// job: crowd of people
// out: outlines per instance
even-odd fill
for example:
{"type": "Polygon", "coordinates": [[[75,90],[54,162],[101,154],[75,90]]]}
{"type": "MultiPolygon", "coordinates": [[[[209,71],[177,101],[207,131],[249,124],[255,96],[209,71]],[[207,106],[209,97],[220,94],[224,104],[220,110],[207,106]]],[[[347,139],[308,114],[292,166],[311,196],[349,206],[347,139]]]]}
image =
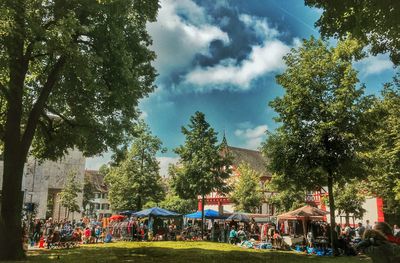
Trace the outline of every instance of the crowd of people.
{"type": "Polygon", "coordinates": [[[36,219],[31,222],[29,228],[30,230],[28,234],[31,246],[37,246],[50,248],[60,246],[74,246],[81,243],[90,243],[107,242],[106,236],[107,234],[107,230],[103,225],[103,223],[97,220],[84,217],[78,221],[74,220],[64,220],[56,221],[51,218],[46,220],[36,219]]]}
{"type": "MultiPolygon", "coordinates": [[[[270,223],[256,223],[253,218],[249,223],[222,220],[210,221],[202,235],[200,221],[189,221],[181,229],[174,220],[165,220],[154,218],[146,219],[128,218],[111,222],[107,219],[98,220],[85,217],[79,220],[66,220],[56,221],[51,218],[44,220],[34,219],[29,226],[29,238],[31,246],[45,247],[49,248],[104,242],[110,242],[114,239],[144,241],[169,240],[208,240],[218,242],[224,242],[232,244],[238,244],[248,241],[271,243],[271,247],[282,247],[284,230],[282,225],[270,223]]],[[[383,222],[376,222],[372,227],[367,220],[365,227],[360,221],[355,228],[347,224],[342,227],[338,225],[333,229],[335,238],[334,242],[337,253],[348,255],[355,255],[360,252],[371,256],[375,262],[387,262],[382,260],[389,257],[400,258],[400,228],[396,225],[392,227],[383,222]]],[[[316,224],[310,225],[302,244],[304,251],[311,248],[328,249],[331,243],[330,224],[323,222],[316,224]]]]}

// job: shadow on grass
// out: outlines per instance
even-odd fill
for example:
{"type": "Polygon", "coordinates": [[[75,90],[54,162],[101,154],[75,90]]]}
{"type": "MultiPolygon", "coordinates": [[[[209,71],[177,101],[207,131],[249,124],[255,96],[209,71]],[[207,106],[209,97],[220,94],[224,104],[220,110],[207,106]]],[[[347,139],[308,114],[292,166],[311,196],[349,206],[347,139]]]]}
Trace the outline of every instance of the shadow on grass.
{"type": "Polygon", "coordinates": [[[292,262],[296,263],[311,262],[324,262],[347,263],[356,262],[369,263],[370,261],[366,259],[343,257],[336,258],[309,256],[303,254],[284,252],[269,250],[258,251],[250,250],[232,250],[228,251],[199,248],[170,248],[144,245],[139,247],[85,247],[66,250],[51,250],[34,252],[30,252],[27,262],[139,262],[171,262],[178,263],[182,262],[189,263],[201,262],[202,263],[221,263],[225,262],[229,263],[238,262],[244,263],[247,262],[256,263],[260,262],[265,263],[281,263],[292,262]]]}

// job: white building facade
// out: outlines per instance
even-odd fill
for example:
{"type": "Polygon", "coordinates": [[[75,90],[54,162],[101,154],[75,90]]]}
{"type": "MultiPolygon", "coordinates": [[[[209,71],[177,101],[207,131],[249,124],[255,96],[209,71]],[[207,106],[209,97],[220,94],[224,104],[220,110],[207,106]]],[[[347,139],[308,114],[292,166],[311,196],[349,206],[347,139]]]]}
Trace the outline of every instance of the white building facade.
{"type": "MultiPolygon", "coordinates": [[[[85,163],[85,159],[82,153],[78,150],[70,150],[67,154],[58,161],[40,161],[34,158],[29,158],[25,165],[21,191],[22,190],[24,193],[24,204],[34,204],[34,213],[36,217],[42,219],[51,217],[55,220],[65,219],[68,215],[69,220],[80,218],[81,214],[80,212],[68,213],[64,207],[60,206],[59,201],[59,194],[64,187],[66,179],[70,173],[76,173],[76,182],[83,190],[83,186],[85,163]]],[[[81,212],[82,210],[82,199],[83,195],[82,191],[78,193],[77,202],[80,207],[81,212]]],[[[2,185],[3,169],[3,162],[0,160],[0,186],[2,185]]]]}

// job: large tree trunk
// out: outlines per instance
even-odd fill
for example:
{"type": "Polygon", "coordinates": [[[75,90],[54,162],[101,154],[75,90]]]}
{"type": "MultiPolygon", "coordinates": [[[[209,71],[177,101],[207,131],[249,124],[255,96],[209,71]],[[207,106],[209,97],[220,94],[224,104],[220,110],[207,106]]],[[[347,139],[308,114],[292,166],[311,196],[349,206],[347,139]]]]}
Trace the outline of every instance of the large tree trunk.
{"type": "Polygon", "coordinates": [[[337,236],[336,237],[335,231],[336,227],[335,216],[334,194],[333,193],[333,177],[332,173],[329,173],[328,176],[328,190],[329,200],[330,216],[331,232],[330,230],[331,246],[333,251],[333,255],[337,254],[336,253],[335,241],[337,236]]]}
{"type": "Polygon", "coordinates": [[[23,198],[23,193],[21,190],[24,162],[20,159],[20,155],[12,156],[5,154],[4,159],[3,181],[1,205],[0,226],[0,260],[21,259],[25,257],[22,244],[23,230],[21,224],[21,218],[23,198]]]}
{"type": "Polygon", "coordinates": [[[204,237],[204,212],[205,200],[205,196],[206,195],[202,194],[202,198],[201,211],[201,239],[205,238],[204,237]]]}

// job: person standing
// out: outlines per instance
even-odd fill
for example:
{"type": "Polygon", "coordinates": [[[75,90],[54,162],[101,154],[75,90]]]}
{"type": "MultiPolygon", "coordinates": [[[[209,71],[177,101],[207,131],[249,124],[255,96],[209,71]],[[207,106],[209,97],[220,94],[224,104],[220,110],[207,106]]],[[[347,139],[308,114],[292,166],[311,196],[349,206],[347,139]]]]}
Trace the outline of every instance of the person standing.
{"type": "Polygon", "coordinates": [[[371,224],[370,226],[370,221],[368,220],[366,220],[366,223],[365,230],[371,230],[372,228],[371,224]]]}

